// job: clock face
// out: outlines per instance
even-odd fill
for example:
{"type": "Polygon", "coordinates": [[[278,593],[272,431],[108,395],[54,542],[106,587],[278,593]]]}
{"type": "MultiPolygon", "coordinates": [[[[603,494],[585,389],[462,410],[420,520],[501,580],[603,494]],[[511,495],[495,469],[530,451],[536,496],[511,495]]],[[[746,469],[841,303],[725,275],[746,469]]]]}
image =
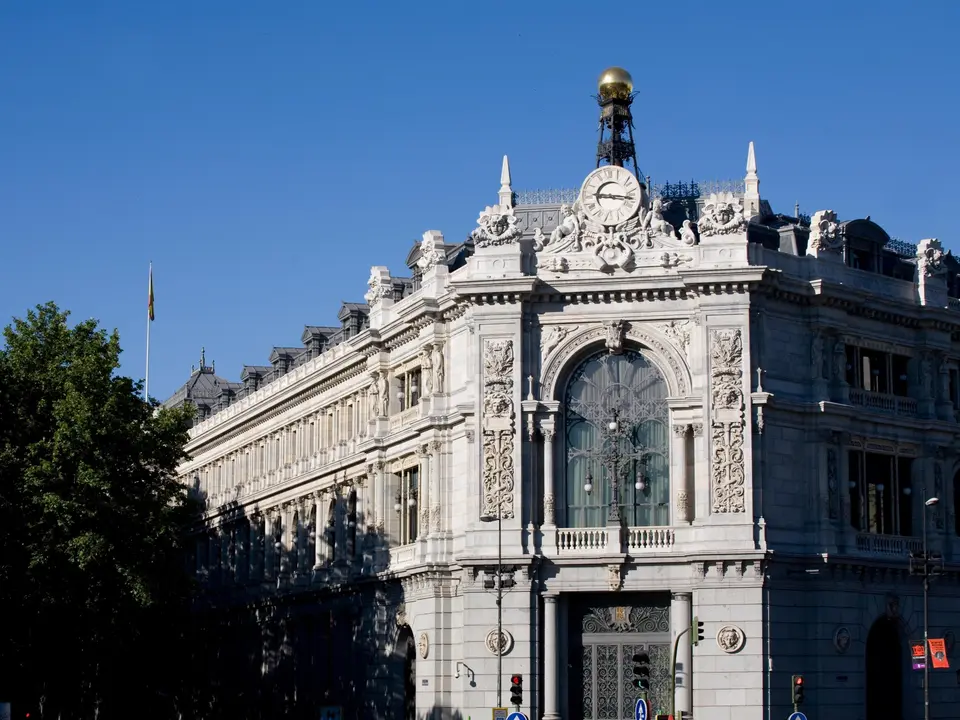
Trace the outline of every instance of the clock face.
{"type": "Polygon", "coordinates": [[[642,201],[642,189],[636,177],[626,169],[616,166],[604,166],[591,173],[584,182],[580,193],[581,207],[594,220],[605,226],[617,225],[632,217],[638,210],[642,201]]]}

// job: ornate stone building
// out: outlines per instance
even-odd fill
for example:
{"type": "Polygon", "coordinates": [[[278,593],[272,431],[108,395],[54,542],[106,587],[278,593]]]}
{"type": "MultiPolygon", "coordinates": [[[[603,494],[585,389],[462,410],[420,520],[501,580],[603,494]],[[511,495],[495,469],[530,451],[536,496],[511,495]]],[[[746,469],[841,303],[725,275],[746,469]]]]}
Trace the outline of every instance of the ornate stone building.
{"type": "MultiPolygon", "coordinates": [[[[223,674],[247,695],[239,713],[314,718],[320,707],[339,707],[348,718],[481,718],[510,700],[510,675],[523,676],[523,711],[547,719],[633,718],[633,654],[649,655],[651,710],[691,713],[699,720],[761,720],[790,714],[792,674],[806,679],[805,711],[815,718],[921,718],[923,673],[911,670],[909,647],[923,632],[921,581],[908,573],[910,553],[923,552],[923,528],[939,576],[930,589],[929,630],[952,650],[960,622],[958,569],[960,307],[957,262],[933,239],[911,246],[891,240],[877,223],[822,210],[810,218],[776,214],[762,198],[752,143],[744,181],[723,186],[654,185],[630,163],[629,75],[614,73],[600,89],[601,118],[608,134],[578,193],[515,193],[505,157],[497,202],[483,210],[471,238],[455,245],[429,230],[409,254],[409,278],[373,266],[364,303],[343,305],[337,327],[305,327],[302,348],[277,347],[266,366],[245,367],[239,384],[223,380],[202,363],[171,403],[192,402],[200,410],[181,477],[205,506],[192,563],[219,615],[237,620],[224,636],[223,674]],[[691,646],[693,618],[703,623],[704,639],[691,646]]],[[[960,704],[956,670],[930,672],[932,706],[960,704]]]]}

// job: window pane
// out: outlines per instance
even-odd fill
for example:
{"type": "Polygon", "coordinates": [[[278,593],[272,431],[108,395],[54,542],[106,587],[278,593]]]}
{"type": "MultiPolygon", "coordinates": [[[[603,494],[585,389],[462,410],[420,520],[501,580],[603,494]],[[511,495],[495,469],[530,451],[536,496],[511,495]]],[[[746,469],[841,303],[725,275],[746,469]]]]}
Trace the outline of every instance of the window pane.
{"type": "Polygon", "coordinates": [[[562,495],[566,504],[565,523],[571,527],[595,527],[605,525],[612,496],[612,475],[619,472],[621,510],[627,525],[669,525],[669,451],[667,386],[658,370],[641,353],[629,351],[616,356],[604,351],[588,357],[574,372],[569,382],[565,399],[566,487],[562,495]],[[615,446],[608,425],[615,416],[623,432],[615,446]],[[593,492],[584,490],[589,477],[593,492]]]}

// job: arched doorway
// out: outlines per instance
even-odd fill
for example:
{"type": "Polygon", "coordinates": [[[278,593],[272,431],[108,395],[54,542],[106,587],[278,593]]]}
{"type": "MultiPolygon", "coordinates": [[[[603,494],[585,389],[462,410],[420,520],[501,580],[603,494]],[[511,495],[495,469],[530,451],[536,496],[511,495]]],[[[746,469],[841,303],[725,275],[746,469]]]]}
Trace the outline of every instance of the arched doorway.
{"type": "Polygon", "coordinates": [[[397,644],[397,653],[401,655],[403,659],[402,679],[403,683],[403,720],[416,720],[416,646],[410,626],[404,626],[400,631],[397,644]]]}
{"type": "Polygon", "coordinates": [[[883,616],[874,623],[867,637],[866,648],[866,720],[898,720],[902,719],[903,696],[903,669],[904,659],[897,620],[883,616]]]}

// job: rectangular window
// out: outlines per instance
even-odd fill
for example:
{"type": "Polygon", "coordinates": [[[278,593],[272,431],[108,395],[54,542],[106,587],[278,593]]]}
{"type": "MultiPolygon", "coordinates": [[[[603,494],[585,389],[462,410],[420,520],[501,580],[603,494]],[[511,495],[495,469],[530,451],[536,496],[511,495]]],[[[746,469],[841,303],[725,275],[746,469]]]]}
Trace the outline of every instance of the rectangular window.
{"type": "Polygon", "coordinates": [[[909,396],[909,378],[908,369],[910,357],[850,345],[846,345],[846,381],[851,387],[869,392],[905,397],[909,396]]]}
{"type": "Polygon", "coordinates": [[[419,402],[421,391],[421,372],[419,368],[398,373],[396,377],[397,381],[397,391],[396,395],[398,403],[398,410],[401,412],[409,408],[416,406],[419,402]]]}
{"type": "Polygon", "coordinates": [[[855,530],[874,534],[908,536],[913,536],[913,502],[911,476],[913,459],[851,449],[848,453],[850,524],[855,530]]]}
{"type": "Polygon", "coordinates": [[[418,502],[419,468],[415,466],[404,470],[399,474],[399,486],[395,493],[395,510],[399,519],[398,544],[403,545],[414,542],[418,536],[418,502]]]}

